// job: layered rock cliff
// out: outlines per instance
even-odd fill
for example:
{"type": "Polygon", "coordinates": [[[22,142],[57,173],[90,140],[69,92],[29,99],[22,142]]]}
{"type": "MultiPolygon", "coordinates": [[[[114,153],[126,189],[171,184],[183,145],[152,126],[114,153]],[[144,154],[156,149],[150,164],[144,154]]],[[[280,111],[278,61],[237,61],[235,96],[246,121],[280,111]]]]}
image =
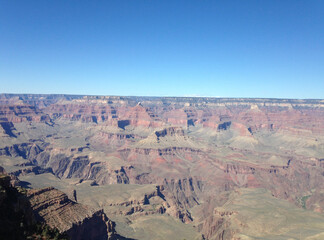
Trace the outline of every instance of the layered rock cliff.
{"type": "Polygon", "coordinates": [[[30,190],[27,192],[27,196],[31,204],[31,207],[36,214],[39,221],[43,221],[52,228],[56,228],[61,232],[65,232],[72,239],[91,239],[95,240],[110,239],[116,239],[115,223],[108,219],[102,210],[97,211],[72,201],[62,192],[52,187],[47,187],[49,188],[30,190]]]}
{"type": "Polygon", "coordinates": [[[43,222],[41,223],[37,221],[30,203],[26,195],[26,191],[25,189],[13,187],[11,184],[12,177],[8,176],[2,167],[0,165],[0,234],[0,238],[9,240],[38,239],[59,239],[64,240],[68,239],[67,235],[59,233],[56,228],[52,228],[47,225],[43,222]]]}

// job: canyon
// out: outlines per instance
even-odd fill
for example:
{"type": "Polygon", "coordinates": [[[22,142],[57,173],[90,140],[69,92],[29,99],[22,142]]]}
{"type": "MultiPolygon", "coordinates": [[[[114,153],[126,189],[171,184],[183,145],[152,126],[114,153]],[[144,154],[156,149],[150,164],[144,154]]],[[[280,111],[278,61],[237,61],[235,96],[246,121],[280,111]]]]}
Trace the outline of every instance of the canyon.
{"type": "Polygon", "coordinates": [[[26,197],[39,220],[75,239],[277,239],[324,239],[324,100],[222,98],[89,96],[69,95],[15,94],[0,94],[0,164],[11,178],[11,185],[26,189],[26,197]]]}

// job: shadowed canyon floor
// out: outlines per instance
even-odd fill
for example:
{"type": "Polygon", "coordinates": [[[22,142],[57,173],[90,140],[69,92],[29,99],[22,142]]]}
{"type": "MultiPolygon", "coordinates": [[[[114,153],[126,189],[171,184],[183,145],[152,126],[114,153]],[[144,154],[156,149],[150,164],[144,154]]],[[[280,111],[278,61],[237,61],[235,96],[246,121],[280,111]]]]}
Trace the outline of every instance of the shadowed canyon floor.
{"type": "Polygon", "coordinates": [[[61,199],[59,206],[55,201],[47,203],[41,198],[31,198],[33,208],[48,225],[60,219],[56,227],[63,232],[72,232],[74,224],[85,231],[101,220],[100,236],[90,236],[106,239],[309,239],[324,239],[324,100],[259,99],[182,98],[160,97],[124,97],[49,95],[24,95],[2,94],[0,98],[0,164],[12,178],[12,184],[27,188],[32,196],[33,191],[49,193],[50,199],[61,199]]]}

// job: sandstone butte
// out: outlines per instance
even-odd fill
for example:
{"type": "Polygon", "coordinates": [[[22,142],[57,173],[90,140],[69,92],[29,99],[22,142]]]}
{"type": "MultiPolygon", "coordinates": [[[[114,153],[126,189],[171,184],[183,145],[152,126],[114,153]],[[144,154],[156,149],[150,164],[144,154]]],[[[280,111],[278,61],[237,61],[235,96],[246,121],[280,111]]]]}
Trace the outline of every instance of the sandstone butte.
{"type": "Polygon", "coordinates": [[[24,192],[24,208],[30,218],[25,224],[43,223],[72,239],[255,239],[324,239],[324,100],[200,98],[92,96],[62,95],[0,94],[0,162],[2,175],[9,174],[11,184],[6,176],[2,188],[17,188],[24,192]]]}

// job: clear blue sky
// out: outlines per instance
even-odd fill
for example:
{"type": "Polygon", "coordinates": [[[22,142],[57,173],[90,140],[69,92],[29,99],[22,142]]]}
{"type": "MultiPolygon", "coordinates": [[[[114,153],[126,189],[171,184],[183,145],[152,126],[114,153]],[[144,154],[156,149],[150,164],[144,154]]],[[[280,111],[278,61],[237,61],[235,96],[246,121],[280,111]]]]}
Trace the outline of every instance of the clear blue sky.
{"type": "Polygon", "coordinates": [[[169,1],[148,0],[88,1],[74,0],[0,0],[0,92],[19,93],[55,93],[105,95],[183,96],[258,97],[293,98],[324,98],[324,0],[238,0],[234,1],[198,0],[169,1]]]}

